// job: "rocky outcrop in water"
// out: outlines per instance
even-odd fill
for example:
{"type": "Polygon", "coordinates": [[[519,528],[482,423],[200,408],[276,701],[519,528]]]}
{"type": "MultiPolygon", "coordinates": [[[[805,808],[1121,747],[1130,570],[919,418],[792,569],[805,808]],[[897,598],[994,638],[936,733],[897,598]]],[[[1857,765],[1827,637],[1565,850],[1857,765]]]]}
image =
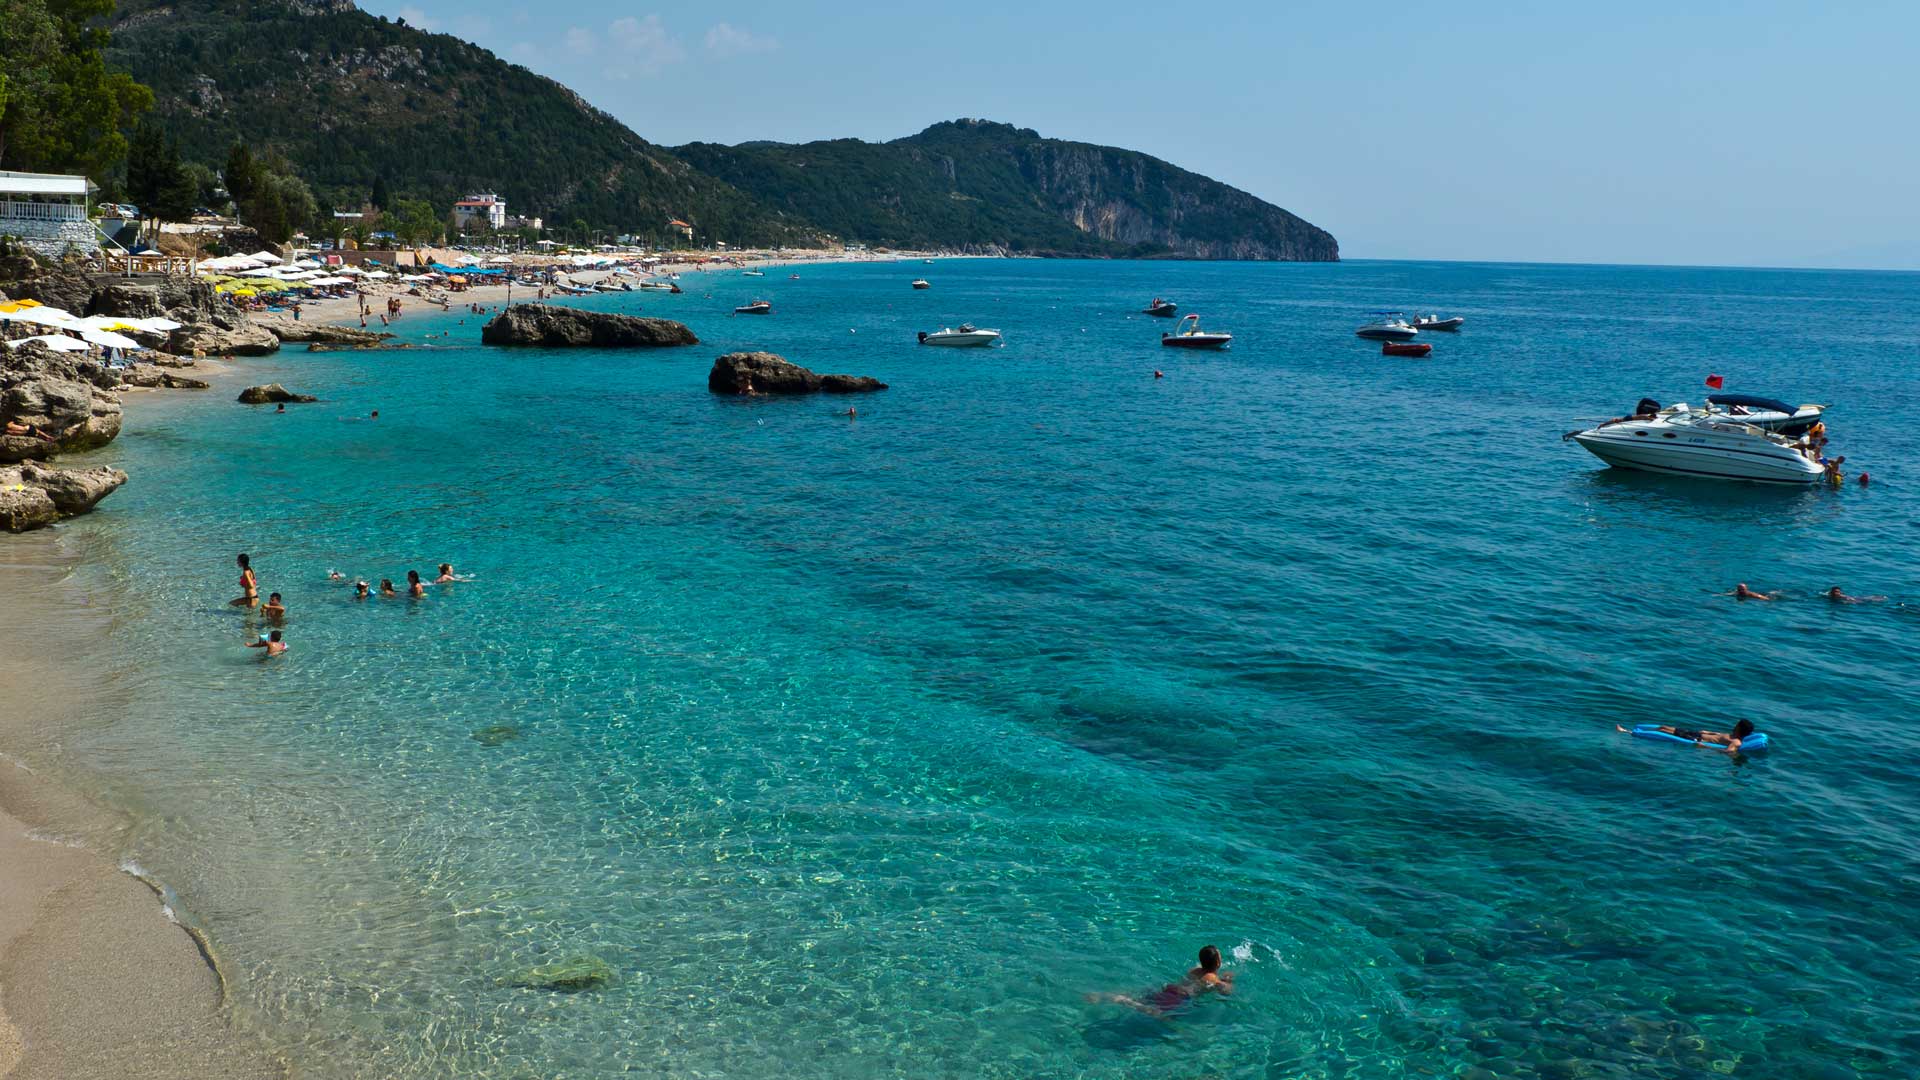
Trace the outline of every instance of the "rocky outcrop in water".
{"type": "Polygon", "coordinates": [[[288,391],[281,385],[276,383],[248,387],[239,394],[237,401],[247,404],[288,403],[311,403],[319,401],[317,397],[288,391]]]}
{"type": "Polygon", "coordinates": [[[327,345],[374,346],[395,335],[344,326],[300,320],[274,315],[253,315],[250,322],[270,332],[282,343],[307,343],[327,345]]]}
{"type": "Polygon", "coordinates": [[[501,980],[505,986],[565,993],[574,993],[599,988],[612,980],[614,972],[610,965],[597,957],[586,955],[567,959],[531,968],[514,976],[501,980]]]}
{"type": "Polygon", "coordinates": [[[0,528],[17,533],[46,526],[62,519],[85,513],[127,481],[127,475],[120,470],[102,467],[81,470],[59,469],[35,463],[0,466],[0,528]]]}
{"type": "Polygon", "coordinates": [[[871,377],[834,374],[820,375],[769,352],[730,353],[717,358],[709,374],[708,387],[712,393],[734,395],[761,394],[788,395],[817,393],[849,393],[885,390],[888,385],[871,377]]]}
{"type": "Polygon", "coordinates": [[[698,339],[686,325],[672,320],[612,314],[538,304],[521,304],[507,309],[486,324],[482,332],[482,343],[493,345],[525,345],[557,347],[660,347],[698,344],[698,339]]]}
{"type": "Polygon", "coordinates": [[[257,356],[270,354],[280,349],[280,339],[267,329],[244,318],[230,318],[215,321],[187,324],[172,332],[167,343],[168,351],[182,355],[229,356],[257,356]]]}
{"type": "Polygon", "coordinates": [[[95,361],[70,359],[70,354],[55,353],[33,342],[0,352],[0,464],[46,459],[58,453],[83,451],[103,445],[118,435],[122,420],[121,402],[108,388],[119,384],[119,376],[95,361]],[[33,433],[17,435],[4,434],[7,423],[32,427],[33,433]]]}

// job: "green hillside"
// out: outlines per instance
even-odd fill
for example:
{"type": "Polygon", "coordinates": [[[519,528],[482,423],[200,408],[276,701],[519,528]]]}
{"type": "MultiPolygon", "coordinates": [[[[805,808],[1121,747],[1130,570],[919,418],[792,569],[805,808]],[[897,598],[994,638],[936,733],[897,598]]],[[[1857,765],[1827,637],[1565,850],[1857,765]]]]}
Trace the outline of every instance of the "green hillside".
{"type": "Polygon", "coordinates": [[[848,139],[801,144],[752,143],[731,147],[700,143],[675,148],[680,158],[779,209],[848,240],[904,247],[998,248],[1014,252],[1144,257],[1159,256],[1317,261],[1338,259],[1338,243],[1328,232],[1251,195],[1139,152],[1039,137],[1034,131],[975,119],[936,124],[917,135],[878,144],[848,139]]]}

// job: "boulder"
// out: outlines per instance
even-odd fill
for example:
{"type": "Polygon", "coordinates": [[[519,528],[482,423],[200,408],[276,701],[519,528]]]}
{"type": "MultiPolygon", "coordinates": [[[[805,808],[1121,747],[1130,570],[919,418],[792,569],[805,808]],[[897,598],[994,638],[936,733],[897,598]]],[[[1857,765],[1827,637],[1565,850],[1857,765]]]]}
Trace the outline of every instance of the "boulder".
{"type": "Polygon", "coordinates": [[[269,331],[282,343],[294,342],[362,346],[375,345],[395,335],[312,321],[296,320],[283,316],[253,316],[252,323],[269,331]]]}
{"type": "Polygon", "coordinates": [[[870,377],[831,374],[820,375],[768,352],[746,352],[723,355],[716,360],[709,374],[708,387],[712,393],[733,395],[756,394],[790,395],[820,392],[833,393],[869,392],[887,389],[888,385],[870,377]]]}
{"type": "Polygon", "coordinates": [[[531,345],[555,347],[659,347],[698,344],[698,338],[684,324],[671,320],[613,314],[537,304],[511,306],[486,324],[482,332],[482,343],[494,345],[531,345]]]}
{"type": "Polygon", "coordinates": [[[290,392],[279,384],[267,384],[245,388],[236,399],[244,404],[291,403],[311,403],[319,400],[315,396],[290,392]]]}
{"type": "Polygon", "coordinates": [[[87,512],[102,499],[126,482],[128,476],[119,470],[104,467],[82,470],[57,469],[35,464],[0,466],[0,527],[16,533],[42,527],[58,520],[87,512]]]}
{"type": "Polygon", "coordinates": [[[614,973],[609,964],[599,958],[588,955],[571,958],[531,968],[513,977],[503,980],[505,985],[522,988],[571,993],[597,988],[612,980],[614,973]]]}
{"type": "Polygon", "coordinates": [[[281,340],[268,330],[243,319],[217,317],[212,321],[185,325],[172,332],[166,347],[169,352],[187,355],[214,355],[255,356],[271,354],[279,349],[281,340]]]}
{"type": "Polygon", "coordinates": [[[74,360],[70,354],[55,353],[34,343],[0,351],[0,424],[15,422],[27,424],[52,438],[36,435],[0,436],[0,463],[47,458],[57,453],[87,450],[103,445],[119,434],[122,416],[120,399],[106,389],[119,383],[119,375],[93,360],[74,360]]]}

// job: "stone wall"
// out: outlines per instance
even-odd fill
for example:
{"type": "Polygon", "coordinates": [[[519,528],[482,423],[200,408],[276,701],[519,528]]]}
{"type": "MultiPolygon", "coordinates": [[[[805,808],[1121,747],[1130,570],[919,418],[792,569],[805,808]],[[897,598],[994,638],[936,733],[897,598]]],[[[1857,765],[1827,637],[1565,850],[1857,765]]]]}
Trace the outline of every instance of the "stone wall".
{"type": "Polygon", "coordinates": [[[39,220],[9,217],[0,217],[0,236],[14,237],[43,257],[57,261],[71,248],[82,254],[91,252],[99,246],[98,236],[92,223],[87,220],[39,220]]]}

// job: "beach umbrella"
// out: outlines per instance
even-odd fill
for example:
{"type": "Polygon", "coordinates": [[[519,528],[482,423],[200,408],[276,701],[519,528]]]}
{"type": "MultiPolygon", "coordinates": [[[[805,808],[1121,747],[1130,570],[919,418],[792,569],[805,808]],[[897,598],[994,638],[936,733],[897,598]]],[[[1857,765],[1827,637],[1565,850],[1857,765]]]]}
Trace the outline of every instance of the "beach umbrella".
{"type": "Polygon", "coordinates": [[[279,264],[283,262],[282,257],[270,251],[263,250],[251,254],[249,257],[262,263],[279,264]]]}
{"type": "Polygon", "coordinates": [[[87,344],[74,338],[61,335],[43,335],[22,339],[11,344],[16,345],[27,341],[40,343],[55,351],[66,352],[86,351],[89,347],[87,344]]]}
{"type": "Polygon", "coordinates": [[[144,348],[139,342],[126,336],[108,331],[89,328],[82,328],[78,331],[82,340],[95,345],[126,350],[135,350],[144,348]]]}
{"type": "Polygon", "coordinates": [[[23,299],[0,304],[0,313],[9,313],[42,306],[38,301],[27,299],[23,299]]]}
{"type": "Polygon", "coordinates": [[[9,312],[0,312],[0,320],[56,327],[66,327],[76,322],[77,318],[64,310],[41,305],[9,312]]]}
{"type": "Polygon", "coordinates": [[[230,295],[249,297],[257,295],[256,289],[250,288],[238,288],[231,291],[230,295]]]}

